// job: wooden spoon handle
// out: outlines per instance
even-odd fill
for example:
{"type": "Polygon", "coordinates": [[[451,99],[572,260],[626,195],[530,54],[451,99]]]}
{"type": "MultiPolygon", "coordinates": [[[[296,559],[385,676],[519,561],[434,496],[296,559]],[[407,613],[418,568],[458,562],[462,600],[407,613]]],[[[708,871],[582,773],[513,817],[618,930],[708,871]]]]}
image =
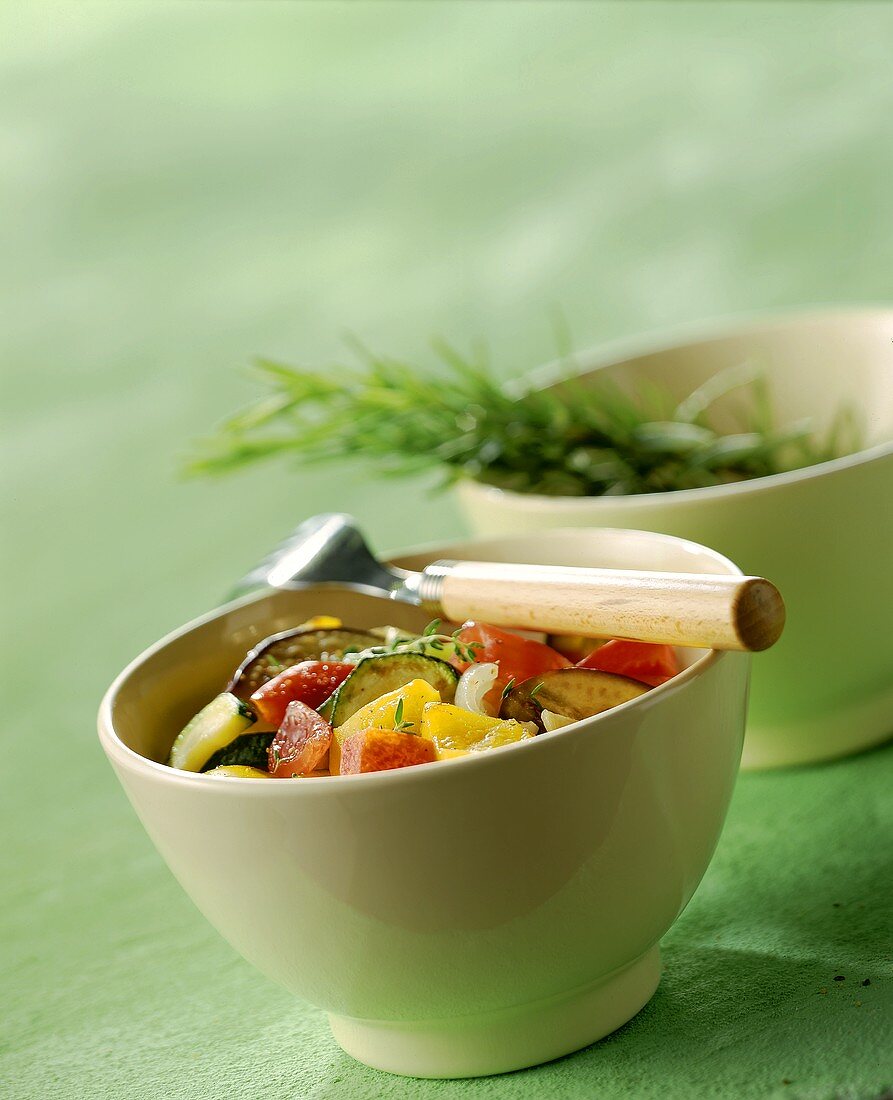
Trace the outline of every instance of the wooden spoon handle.
{"type": "Polygon", "coordinates": [[[712,649],[759,651],[772,646],[782,633],[785,617],[784,603],[774,584],[760,577],[576,568],[464,561],[439,561],[426,568],[420,591],[425,608],[454,621],[475,619],[496,625],[593,637],[615,637],[712,649]]]}

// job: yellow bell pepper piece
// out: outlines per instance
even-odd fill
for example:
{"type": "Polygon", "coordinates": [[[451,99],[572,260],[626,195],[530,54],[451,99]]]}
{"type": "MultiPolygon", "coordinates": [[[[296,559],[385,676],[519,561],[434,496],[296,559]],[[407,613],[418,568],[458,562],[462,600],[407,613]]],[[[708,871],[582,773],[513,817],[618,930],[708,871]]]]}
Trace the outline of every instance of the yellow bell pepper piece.
{"type": "Polygon", "coordinates": [[[464,749],[457,749],[441,748],[435,743],[436,760],[447,760],[462,757],[469,755],[469,751],[464,749]]]}
{"type": "Polygon", "coordinates": [[[472,713],[452,704],[430,703],[424,707],[421,720],[421,735],[432,739],[439,750],[455,750],[478,751],[496,747],[529,738],[534,735],[525,725],[514,720],[500,720],[484,715],[472,713]]]}
{"type": "Polygon", "coordinates": [[[254,767],[239,765],[230,765],[226,766],[219,766],[208,771],[206,775],[212,777],[229,777],[253,779],[267,779],[271,778],[268,773],[254,767]]]}
{"type": "Polygon", "coordinates": [[[419,735],[423,708],[428,704],[440,702],[440,694],[433,686],[422,680],[417,679],[376,699],[362,707],[335,730],[330,750],[329,767],[331,774],[339,774],[341,745],[351,735],[373,728],[399,731],[419,735]]]}

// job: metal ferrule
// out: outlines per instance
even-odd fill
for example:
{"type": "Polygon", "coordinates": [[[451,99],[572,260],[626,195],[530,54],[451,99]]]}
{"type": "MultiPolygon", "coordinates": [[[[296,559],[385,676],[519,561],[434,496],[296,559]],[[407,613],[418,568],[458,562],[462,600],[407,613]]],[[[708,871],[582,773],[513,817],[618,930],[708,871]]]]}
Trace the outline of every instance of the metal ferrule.
{"type": "Polygon", "coordinates": [[[443,610],[441,601],[444,579],[451,571],[457,562],[450,560],[440,560],[427,566],[422,573],[418,575],[418,580],[414,586],[417,595],[421,605],[427,612],[437,615],[441,614],[443,610]]]}

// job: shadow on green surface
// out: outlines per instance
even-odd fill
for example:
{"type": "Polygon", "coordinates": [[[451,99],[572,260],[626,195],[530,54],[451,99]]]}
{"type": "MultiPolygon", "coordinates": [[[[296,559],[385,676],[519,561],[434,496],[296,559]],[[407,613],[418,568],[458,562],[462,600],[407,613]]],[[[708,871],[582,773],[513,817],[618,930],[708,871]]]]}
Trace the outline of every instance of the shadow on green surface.
{"type": "MultiPolygon", "coordinates": [[[[387,1096],[448,1096],[579,1097],[626,1095],[639,1097],[716,1096],[719,1081],[725,1096],[770,1096],[777,1089],[794,1098],[849,1096],[846,1076],[836,1076],[863,1047],[866,1030],[875,1030],[880,1053],[890,1004],[890,982],[872,973],[870,987],[860,984],[869,975],[834,960],[833,954],[796,960],[758,953],[717,949],[672,951],[660,988],[646,1007],[628,1024],[596,1044],[550,1064],[483,1080],[445,1081],[403,1080],[360,1066],[342,1054],[344,1072],[352,1078],[352,1095],[387,1096]],[[845,972],[846,982],[833,982],[834,974],[845,972]]],[[[322,1080],[312,1097],[331,1100],[343,1095],[339,1079],[322,1080]]],[[[881,1066],[879,1054],[877,1087],[865,1096],[877,1096],[893,1079],[881,1066]]]]}
{"type": "MultiPolygon", "coordinates": [[[[802,795],[795,805],[789,799],[791,772],[743,776],[725,839],[695,903],[663,941],[664,975],[656,995],[633,1020],[604,1040],[546,1066],[476,1081],[408,1081],[359,1066],[343,1054],[337,1069],[352,1081],[351,1095],[385,1096],[592,1097],[782,1096],[799,1100],[876,1100],[893,1084],[893,1063],[885,1040],[893,1005],[889,939],[885,931],[893,924],[893,849],[877,843],[886,802],[870,796],[893,763],[893,746],[888,744],[844,762],[797,770],[802,795]],[[850,826],[841,826],[841,802],[851,805],[850,826]],[[741,912],[741,885],[747,886],[749,909],[741,912]]],[[[319,1084],[311,1096],[333,1100],[343,1094],[339,1081],[332,1078],[319,1084]]]]}

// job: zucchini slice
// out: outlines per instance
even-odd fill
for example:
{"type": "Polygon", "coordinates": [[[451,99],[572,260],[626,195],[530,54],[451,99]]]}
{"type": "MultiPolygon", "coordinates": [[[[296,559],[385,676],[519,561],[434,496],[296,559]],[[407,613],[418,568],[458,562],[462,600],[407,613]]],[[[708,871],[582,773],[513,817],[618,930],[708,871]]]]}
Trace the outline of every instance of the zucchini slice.
{"type": "Polygon", "coordinates": [[[439,659],[419,654],[396,653],[364,658],[318,711],[335,727],[340,726],[362,707],[388,693],[404,686],[413,680],[424,680],[439,691],[442,702],[452,702],[460,675],[451,665],[439,659]]]}
{"type": "Polygon", "coordinates": [[[541,733],[545,730],[542,715],[543,709],[578,722],[642,695],[651,690],[647,685],[617,674],[582,668],[564,668],[535,676],[512,688],[503,699],[499,718],[535,723],[541,733]]]}
{"type": "Polygon", "coordinates": [[[268,749],[275,735],[273,731],[260,733],[249,732],[239,735],[230,743],[213,754],[201,768],[202,773],[220,767],[247,767],[267,771],[268,763],[268,749]]]}
{"type": "Polygon", "coordinates": [[[182,770],[198,772],[217,751],[229,745],[257,720],[252,709],[234,695],[225,692],[219,695],[203,708],[186,726],[173,743],[168,761],[169,766],[182,770]]]}
{"type": "Polygon", "coordinates": [[[286,668],[306,660],[339,660],[347,649],[362,650],[381,643],[381,638],[368,632],[339,627],[308,628],[300,627],[269,636],[251,650],[233,675],[225,691],[247,701],[254,692],[286,668]]]}

